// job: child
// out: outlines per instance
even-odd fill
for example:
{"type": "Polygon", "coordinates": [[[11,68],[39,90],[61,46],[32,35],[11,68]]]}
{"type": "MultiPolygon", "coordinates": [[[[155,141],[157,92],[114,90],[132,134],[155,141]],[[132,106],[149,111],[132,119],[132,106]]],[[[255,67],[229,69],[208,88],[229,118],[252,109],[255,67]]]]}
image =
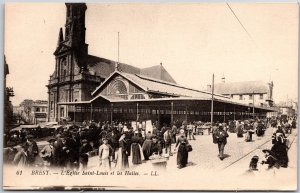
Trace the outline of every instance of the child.
{"type": "Polygon", "coordinates": [[[268,170],[274,168],[272,167],[280,168],[277,166],[279,166],[277,162],[277,159],[271,154],[273,154],[271,150],[265,149],[261,151],[264,153],[265,153],[265,160],[262,161],[261,164],[268,164],[268,168],[267,168],[268,170]]]}
{"type": "Polygon", "coordinates": [[[248,169],[249,172],[254,171],[258,171],[257,166],[257,162],[258,164],[259,157],[255,155],[255,156],[252,157],[249,165],[249,171],[248,169]]]}
{"type": "Polygon", "coordinates": [[[103,143],[99,148],[99,156],[100,162],[99,166],[104,170],[110,170],[111,166],[112,157],[113,151],[112,147],[108,144],[108,139],[106,138],[104,138],[102,139],[103,143]]]}

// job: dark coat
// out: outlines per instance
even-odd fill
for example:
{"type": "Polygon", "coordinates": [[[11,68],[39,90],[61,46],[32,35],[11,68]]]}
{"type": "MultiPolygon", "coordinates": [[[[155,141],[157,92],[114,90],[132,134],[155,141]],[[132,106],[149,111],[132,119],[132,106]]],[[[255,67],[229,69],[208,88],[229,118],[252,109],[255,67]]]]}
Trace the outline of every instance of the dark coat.
{"type": "Polygon", "coordinates": [[[152,153],[157,154],[162,154],[162,147],[160,143],[159,142],[153,143],[152,141],[150,149],[150,155],[154,154],[152,153]]]}
{"type": "Polygon", "coordinates": [[[227,142],[227,137],[229,137],[228,133],[224,130],[219,128],[216,130],[215,130],[213,134],[215,139],[217,142],[217,143],[221,143],[226,144],[227,142]]]}
{"type": "Polygon", "coordinates": [[[28,160],[29,164],[33,164],[35,162],[35,158],[38,154],[39,150],[38,149],[37,143],[34,141],[30,142],[32,143],[26,142],[27,143],[29,147],[28,148],[28,160]]]}
{"type": "Polygon", "coordinates": [[[80,160],[83,162],[88,162],[88,157],[87,153],[93,150],[92,146],[88,143],[84,146],[81,146],[79,149],[80,160]]]}
{"type": "Polygon", "coordinates": [[[188,154],[187,147],[186,147],[188,143],[188,141],[186,137],[184,136],[179,136],[176,143],[176,148],[179,144],[177,155],[177,165],[183,167],[185,167],[187,165],[188,161],[188,154]]]}

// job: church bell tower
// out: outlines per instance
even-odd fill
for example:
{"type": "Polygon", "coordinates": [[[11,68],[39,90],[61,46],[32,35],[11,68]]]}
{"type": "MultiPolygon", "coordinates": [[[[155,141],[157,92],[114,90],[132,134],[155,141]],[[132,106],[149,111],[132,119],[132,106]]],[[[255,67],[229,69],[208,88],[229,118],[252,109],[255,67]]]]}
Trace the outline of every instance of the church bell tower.
{"type": "Polygon", "coordinates": [[[61,60],[61,56],[65,56],[64,52],[65,53],[72,56],[72,62],[74,62],[74,70],[73,74],[76,73],[76,68],[78,67],[80,73],[87,71],[87,67],[86,60],[88,52],[88,46],[85,42],[86,29],[85,24],[85,14],[87,7],[85,3],[66,3],[66,13],[65,36],[63,39],[63,35],[62,30],[59,32],[58,45],[56,50],[54,54],[58,60],[61,60]]]}
{"type": "Polygon", "coordinates": [[[69,117],[72,110],[70,106],[66,105],[69,102],[90,100],[90,92],[100,83],[90,77],[87,61],[88,55],[88,44],[85,43],[86,30],[85,23],[85,15],[87,8],[86,3],[66,3],[66,22],[64,28],[60,28],[59,32],[57,45],[54,53],[55,57],[55,71],[50,77],[49,84],[47,85],[48,89],[49,111],[48,110],[49,121],[57,121],[62,117],[69,117]]]}

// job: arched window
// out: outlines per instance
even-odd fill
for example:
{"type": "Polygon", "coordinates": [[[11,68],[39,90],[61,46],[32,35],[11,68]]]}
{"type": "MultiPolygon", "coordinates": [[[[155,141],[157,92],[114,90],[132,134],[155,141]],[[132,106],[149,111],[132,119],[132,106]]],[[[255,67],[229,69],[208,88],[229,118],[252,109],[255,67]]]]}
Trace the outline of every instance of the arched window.
{"type": "Polygon", "coordinates": [[[110,86],[109,90],[108,95],[113,95],[121,97],[125,99],[127,99],[128,93],[126,86],[121,80],[114,80],[110,85],[110,86]]]}

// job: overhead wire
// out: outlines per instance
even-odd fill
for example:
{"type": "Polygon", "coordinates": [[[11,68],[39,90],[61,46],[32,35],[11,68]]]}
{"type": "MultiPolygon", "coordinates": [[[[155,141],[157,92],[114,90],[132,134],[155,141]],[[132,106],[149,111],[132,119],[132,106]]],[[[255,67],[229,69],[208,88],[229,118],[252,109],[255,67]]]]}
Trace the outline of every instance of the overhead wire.
{"type": "Polygon", "coordinates": [[[243,24],[234,11],[229,4],[230,3],[226,3],[228,7],[234,16],[242,27],[247,34],[251,40],[255,45],[255,42],[251,35],[243,24]]]}

